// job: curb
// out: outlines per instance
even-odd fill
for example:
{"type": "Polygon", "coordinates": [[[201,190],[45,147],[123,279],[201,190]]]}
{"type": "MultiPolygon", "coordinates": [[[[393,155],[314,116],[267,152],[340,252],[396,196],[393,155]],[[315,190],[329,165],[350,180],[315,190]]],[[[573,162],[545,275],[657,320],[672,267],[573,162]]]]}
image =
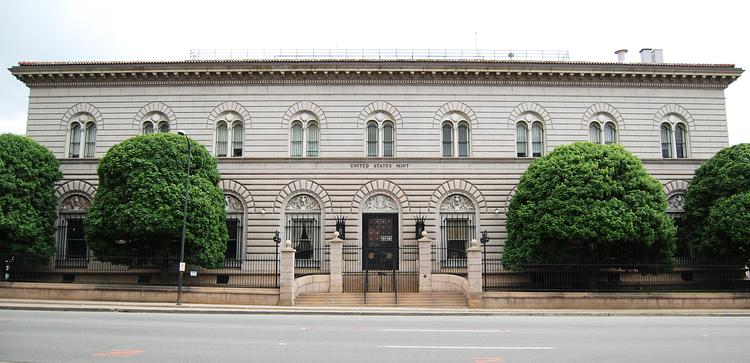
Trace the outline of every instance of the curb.
{"type": "Polygon", "coordinates": [[[115,306],[57,305],[53,304],[45,305],[0,304],[0,310],[50,311],[93,312],[138,313],[189,314],[220,314],[243,315],[320,315],[343,316],[544,316],[561,317],[565,316],[576,317],[627,317],[642,316],[665,317],[750,317],[750,311],[727,311],[723,310],[711,311],[691,311],[635,310],[570,311],[551,310],[547,311],[531,310],[527,311],[519,310],[509,311],[505,310],[431,310],[411,309],[405,310],[396,308],[392,309],[365,310],[300,308],[294,309],[270,309],[256,308],[246,309],[190,307],[165,307],[115,306]]]}

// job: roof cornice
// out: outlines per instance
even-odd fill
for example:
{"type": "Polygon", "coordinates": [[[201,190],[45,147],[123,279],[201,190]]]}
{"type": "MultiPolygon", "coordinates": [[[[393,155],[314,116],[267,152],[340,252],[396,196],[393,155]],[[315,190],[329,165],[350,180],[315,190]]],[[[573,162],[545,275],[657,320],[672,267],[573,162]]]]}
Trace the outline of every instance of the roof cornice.
{"type": "Polygon", "coordinates": [[[343,60],[232,61],[121,62],[23,62],[9,69],[14,76],[30,87],[116,86],[123,85],[190,85],[213,84],[430,84],[523,85],[658,87],[725,88],[742,74],[743,70],[730,64],[666,64],[518,61],[445,61],[427,60],[399,61],[343,60]]]}

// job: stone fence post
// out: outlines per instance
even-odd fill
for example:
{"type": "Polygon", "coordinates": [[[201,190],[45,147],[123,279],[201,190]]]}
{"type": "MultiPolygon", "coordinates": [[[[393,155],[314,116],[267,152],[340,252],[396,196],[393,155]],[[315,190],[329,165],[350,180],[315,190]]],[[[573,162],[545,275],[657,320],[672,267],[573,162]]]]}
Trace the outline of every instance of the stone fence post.
{"type": "Polygon", "coordinates": [[[470,308],[482,308],[482,260],[481,249],[478,244],[476,239],[472,239],[470,246],[467,250],[467,265],[469,289],[468,303],[470,308]]]}
{"type": "Polygon", "coordinates": [[[330,249],[330,293],[342,293],[343,291],[342,267],[343,263],[343,240],[339,238],[339,232],[334,230],[334,237],[329,241],[330,249]]]}
{"type": "Polygon", "coordinates": [[[281,250],[279,292],[279,305],[286,306],[293,306],[294,302],[295,253],[296,251],[292,246],[292,241],[287,240],[284,247],[281,250]]]}
{"type": "Polygon", "coordinates": [[[419,254],[419,292],[432,292],[432,240],[427,237],[427,232],[422,230],[422,237],[418,240],[419,254]]]}

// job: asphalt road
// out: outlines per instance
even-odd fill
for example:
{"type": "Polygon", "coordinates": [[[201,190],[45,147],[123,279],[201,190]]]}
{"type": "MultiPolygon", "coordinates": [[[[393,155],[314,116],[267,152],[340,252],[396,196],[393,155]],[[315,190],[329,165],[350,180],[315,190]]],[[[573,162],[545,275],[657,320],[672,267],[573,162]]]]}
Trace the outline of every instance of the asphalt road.
{"type": "Polygon", "coordinates": [[[23,311],[0,310],[0,361],[21,362],[334,362],[633,362],[750,362],[750,318],[738,317],[600,317],[402,316],[249,315],[23,311]]]}

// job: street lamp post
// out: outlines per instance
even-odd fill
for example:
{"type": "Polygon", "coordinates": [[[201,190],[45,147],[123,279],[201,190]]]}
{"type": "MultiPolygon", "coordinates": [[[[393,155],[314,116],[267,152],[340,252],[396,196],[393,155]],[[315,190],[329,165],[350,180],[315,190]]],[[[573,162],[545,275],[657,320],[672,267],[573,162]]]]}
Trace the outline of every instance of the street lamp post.
{"type": "Polygon", "coordinates": [[[185,247],[186,221],[188,205],[190,180],[189,179],[191,163],[191,144],[188,135],[183,131],[178,131],[179,135],[185,136],[188,148],[187,171],[185,181],[185,188],[184,203],[182,227],[181,236],[178,281],[178,285],[176,305],[181,305],[181,293],[183,282],[183,276],[185,269],[184,253],[185,247]]]}

